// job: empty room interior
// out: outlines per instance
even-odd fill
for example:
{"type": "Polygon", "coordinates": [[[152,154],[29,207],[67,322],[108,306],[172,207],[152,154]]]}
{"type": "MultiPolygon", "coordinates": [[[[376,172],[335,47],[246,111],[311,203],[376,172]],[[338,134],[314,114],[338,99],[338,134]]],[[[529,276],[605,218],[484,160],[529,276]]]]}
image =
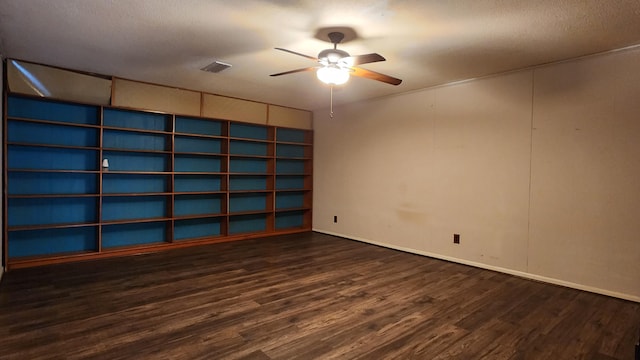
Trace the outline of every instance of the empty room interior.
{"type": "Polygon", "coordinates": [[[383,0],[362,1],[78,0],[5,0],[0,2],[0,51],[3,118],[0,297],[0,359],[640,359],[640,1],[538,1],[405,1],[383,0]]]}

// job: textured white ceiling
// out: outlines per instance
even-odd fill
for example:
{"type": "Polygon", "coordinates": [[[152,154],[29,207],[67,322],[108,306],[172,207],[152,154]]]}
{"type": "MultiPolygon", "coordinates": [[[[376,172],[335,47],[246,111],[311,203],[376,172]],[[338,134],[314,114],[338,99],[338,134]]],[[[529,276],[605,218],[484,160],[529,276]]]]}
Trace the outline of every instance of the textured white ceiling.
{"type": "Polygon", "coordinates": [[[338,47],[354,55],[375,52],[385,56],[388,61],[363,65],[367,69],[388,74],[405,80],[399,87],[361,78],[353,78],[344,86],[334,91],[335,103],[344,103],[432,86],[595,53],[640,43],[640,0],[409,0],[401,1],[385,0],[256,0],[238,1],[224,0],[1,0],[0,5],[0,52],[6,57],[132,79],[312,110],[328,107],[329,91],[310,71],[273,78],[269,74],[314,65],[313,61],[273,49],[282,47],[313,56],[331,45],[314,37],[319,28],[347,25],[355,30],[358,37],[338,47]],[[217,75],[198,70],[215,60],[231,63],[233,67],[217,75]]]}

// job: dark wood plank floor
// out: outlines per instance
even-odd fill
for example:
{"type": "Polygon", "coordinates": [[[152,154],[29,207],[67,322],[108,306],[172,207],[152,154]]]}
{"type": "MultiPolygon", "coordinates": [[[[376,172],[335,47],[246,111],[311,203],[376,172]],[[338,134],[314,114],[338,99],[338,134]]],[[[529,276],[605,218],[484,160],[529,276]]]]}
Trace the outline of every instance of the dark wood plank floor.
{"type": "Polygon", "coordinates": [[[508,275],[414,255],[320,234],[299,235],[219,244],[147,255],[10,271],[0,285],[0,359],[415,359],[632,359],[640,324],[640,304],[518,278],[508,275]]]}

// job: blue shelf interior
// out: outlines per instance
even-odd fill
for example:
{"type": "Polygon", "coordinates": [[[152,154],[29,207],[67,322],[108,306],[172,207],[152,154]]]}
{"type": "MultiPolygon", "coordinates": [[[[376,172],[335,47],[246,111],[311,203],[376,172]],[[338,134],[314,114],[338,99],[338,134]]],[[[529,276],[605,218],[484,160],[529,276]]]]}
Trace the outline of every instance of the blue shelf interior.
{"type": "Polygon", "coordinates": [[[169,175],[153,174],[122,174],[105,172],[107,173],[103,173],[103,194],[146,193],[154,193],[169,192],[170,190],[169,186],[170,176],[169,175]]]}
{"type": "Polygon", "coordinates": [[[102,227],[102,247],[108,248],[155,243],[161,243],[167,241],[167,231],[169,224],[168,222],[161,221],[157,222],[138,223],[126,224],[119,224],[107,225],[102,227]]]}
{"type": "Polygon", "coordinates": [[[253,214],[251,215],[244,215],[234,216],[230,217],[229,222],[229,234],[249,233],[254,232],[266,231],[267,217],[265,214],[253,214]]]}
{"type": "Polygon", "coordinates": [[[259,140],[268,140],[268,129],[266,126],[235,123],[231,122],[229,132],[230,137],[250,139],[259,140]]]}
{"type": "Polygon", "coordinates": [[[278,128],[276,131],[276,141],[287,142],[292,142],[305,143],[305,131],[296,129],[278,128]]]}
{"type": "Polygon", "coordinates": [[[119,151],[109,151],[105,150],[102,157],[109,160],[109,171],[129,171],[152,172],[162,172],[170,170],[169,169],[170,154],[148,153],[125,152],[119,151]]]}
{"type": "Polygon", "coordinates": [[[127,220],[140,219],[161,218],[167,216],[167,205],[169,200],[169,196],[160,195],[156,196],[114,196],[104,197],[102,201],[102,221],[127,220]]]}
{"type": "Polygon", "coordinates": [[[116,130],[109,130],[105,129],[103,135],[103,147],[106,148],[118,149],[135,150],[160,151],[165,151],[170,150],[169,142],[170,142],[168,135],[149,133],[144,133],[116,130]]]}
{"type": "Polygon", "coordinates": [[[9,96],[7,100],[7,113],[9,117],[14,117],[52,121],[56,121],[79,124],[95,125],[99,125],[99,107],[87,105],[72,104],[38,99],[9,96]]]}
{"type": "Polygon", "coordinates": [[[95,173],[66,173],[28,172],[12,171],[8,173],[8,195],[27,195],[64,194],[95,194],[98,190],[98,175],[95,173]]]}
{"type": "Polygon", "coordinates": [[[175,155],[175,162],[174,166],[176,172],[222,172],[222,158],[216,156],[184,155],[175,155]]]}
{"type": "Polygon", "coordinates": [[[280,159],[276,161],[276,173],[285,174],[305,174],[305,160],[299,160],[290,159],[282,160],[280,159]]]}
{"type": "Polygon", "coordinates": [[[304,226],[304,210],[299,211],[290,211],[286,212],[276,213],[275,218],[275,228],[279,230],[280,229],[295,228],[299,228],[304,226]]]}
{"type": "Polygon", "coordinates": [[[253,173],[262,174],[267,173],[268,165],[268,159],[244,158],[231,158],[229,164],[229,171],[232,173],[253,173]]]}
{"type": "Polygon", "coordinates": [[[175,240],[182,240],[207,237],[215,237],[221,235],[221,225],[225,218],[199,218],[195,219],[176,220],[174,226],[174,234],[175,240]]]}
{"type": "Polygon", "coordinates": [[[304,207],[304,192],[299,192],[278,192],[276,195],[276,210],[283,209],[300,208],[304,207]]]}
{"type": "Polygon", "coordinates": [[[222,139],[214,139],[202,138],[179,136],[175,136],[174,143],[174,148],[175,152],[184,152],[203,153],[218,154],[222,153],[222,139]]]}
{"type": "Polygon", "coordinates": [[[222,130],[223,128],[221,122],[212,120],[178,116],[176,116],[175,131],[178,133],[184,133],[200,135],[217,136],[223,136],[222,130]]]}
{"type": "Polygon", "coordinates": [[[223,195],[216,194],[212,195],[176,195],[174,203],[174,214],[177,216],[200,215],[205,215],[218,214],[222,212],[222,204],[224,197],[223,195]]]}
{"type": "Polygon", "coordinates": [[[223,190],[221,186],[222,182],[222,177],[219,175],[198,175],[176,174],[174,180],[174,187],[176,192],[214,192],[223,190]]]}
{"type": "Polygon", "coordinates": [[[304,175],[276,175],[276,181],[275,186],[276,190],[299,189],[305,189],[305,179],[304,175]]]}
{"type": "Polygon", "coordinates": [[[305,146],[301,145],[280,144],[276,144],[276,157],[302,158],[306,157],[305,156],[305,146]]]}
{"type": "Polygon", "coordinates": [[[98,147],[99,132],[99,128],[82,127],[53,124],[47,124],[24,122],[8,120],[7,133],[9,142],[16,142],[49,145],[56,145],[86,147],[98,147]]]}
{"type": "Polygon", "coordinates": [[[230,140],[229,150],[230,154],[235,155],[244,155],[267,156],[268,154],[268,144],[260,142],[253,142],[234,140],[230,140]]]}
{"type": "Polygon", "coordinates": [[[11,211],[7,211],[8,221],[8,226],[12,227],[16,226],[47,225],[77,223],[97,223],[97,211],[98,197],[80,197],[50,198],[46,198],[8,198],[8,207],[11,211]]]}
{"type": "Polygon", "coordinates": [[[9,169],[59,170],[99,170],[99,154],[98,150],[84,149],[56,148],[45,148],[29,146],[15,145],[8,145],[7,164],[9,169]]]}
{"type": "Polygon", "coordinates": [[[262,194],[251,193],[247,194],[230,194],[229,199],[229,213],[238,212],[263,211],[266,209],[266,202],[267,194],[262,194]]]}
{"type": "Polygon", "coordinates": [[[105,109],[103,113],[103,122],[104,126],[135,129],[153,131],[172,131],[171,115],[146,112],[135,111],[116,109],[105,109]]]}
{"type": "Polygon", "coordinates": [[[251,176],[241,175],[231,175],[229,179],[229,191],[237,191],[260,190],[267,190],[267,176],[257,176],[249,175],[251,176]]]}
{"type": "Polygon", "coordinates": [[[97,251],[97,245],[96,240],[98,235],[97,226],[54,229],[43,229],[35,230],[13,231],[8,233],[8,254],[10,258],[19,257],[45,255],[73,252],[88,251],[97,251]]]}

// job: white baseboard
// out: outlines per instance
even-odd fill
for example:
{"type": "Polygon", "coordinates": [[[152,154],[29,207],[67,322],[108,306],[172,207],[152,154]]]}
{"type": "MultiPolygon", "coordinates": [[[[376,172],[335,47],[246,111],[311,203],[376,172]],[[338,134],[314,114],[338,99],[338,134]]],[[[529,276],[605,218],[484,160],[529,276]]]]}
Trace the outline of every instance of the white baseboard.
{"type": "Polygon", "coordinates": [[[539,275],[491,265],[443,255],[394,245],[386,243],[379,242],[357,237],[349,236],[329,231],[313,228],[312,231],[316,232],[340,237],[388,248],[401,251],[425,256],[443,260],[462,264],[499,272],[534,280],[576,289],[636,302],[640,303],[640,297],[628,294],[608,290],[571,282],[539,275]]]}

